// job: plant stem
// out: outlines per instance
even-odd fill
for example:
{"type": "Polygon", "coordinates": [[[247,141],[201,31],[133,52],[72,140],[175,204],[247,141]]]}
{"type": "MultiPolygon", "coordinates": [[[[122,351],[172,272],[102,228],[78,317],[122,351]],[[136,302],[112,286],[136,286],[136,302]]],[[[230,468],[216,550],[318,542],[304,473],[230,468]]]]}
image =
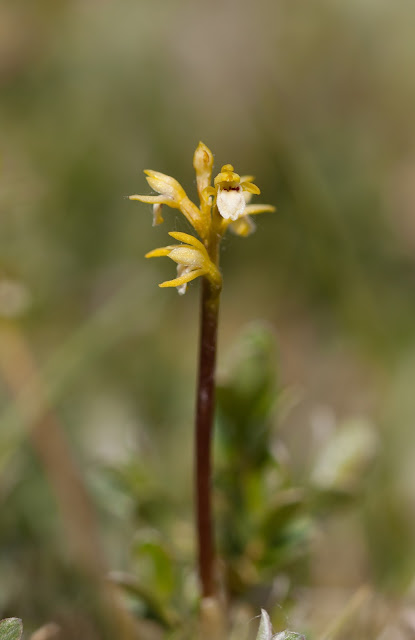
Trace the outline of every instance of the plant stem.
{"type": "Polygon", "coordinates": [[[195,441],[196,453],[196,503],[199,577],[201,583],[202,597],[212,596],[216,593],[215,574],[215,550],[213,528],[211,490],[211,449],[215,401],[215,371],[218,321],[219,301],[220,290],[214,287],[207,279],[203,278],[201,290],[201,298],[199,364],[196,413],[196,436],[195,441]]]}

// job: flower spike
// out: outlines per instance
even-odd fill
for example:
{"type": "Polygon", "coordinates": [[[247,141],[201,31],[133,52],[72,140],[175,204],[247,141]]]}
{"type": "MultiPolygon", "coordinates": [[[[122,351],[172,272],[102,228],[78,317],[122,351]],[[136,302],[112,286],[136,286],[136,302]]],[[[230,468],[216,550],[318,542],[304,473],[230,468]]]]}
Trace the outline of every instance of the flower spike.
{"type": "Polygon", "coordinates": [[[188,282],[200,276],[207,278],[215,288],[221,289],[221,276],[218,265],[220,241],[228,227],[234,233],[242,237],[246,237],[255,231],[255,225],[250,216],[264,212],[272,212],[276,209],[270,205],[250,205],[251,196],[260,194],[260,190],[254,183],[254,177],[250,175],[241,176],[234,171],[234,167],[230,164],[223,165],[220,172],[214,179],[212,183],[213,154],[205,144],[200,141],[192,158],[196,176],[196,183],[200,203],[199,207],[189,199],[181,184],[171,176],[152,170],[145,170],[148,184],[156,193],[152,195],[131,195],[130,199],[153,205],[153,226],[163,223],[162,209],[163,205],[180,210],[198,234],[202,241],[191,235],[180,232],[170,232],[171,237],[184,244],[167,246],[148,252],[145,257],[167,256],[177,263],[177,277],[160,285],[164,287],[177,287],[180,294],[184,293],[188,282]]]}

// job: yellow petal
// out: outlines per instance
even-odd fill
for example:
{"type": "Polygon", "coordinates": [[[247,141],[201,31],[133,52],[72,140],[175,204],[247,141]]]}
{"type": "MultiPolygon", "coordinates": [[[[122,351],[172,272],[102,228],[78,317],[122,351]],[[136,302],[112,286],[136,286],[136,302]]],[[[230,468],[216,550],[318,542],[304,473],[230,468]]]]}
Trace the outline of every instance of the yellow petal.
{"type": "Polygon", "coordinates": [[[151,251],[145,254],[145,257],[148,258],[156,257],[167,256],[175,246],[176,245],[171,245],[173,246],[167,246],[162,248],[158,248],[151,251]]]}
{"type": "Polygon", "coordinates": [[[171,251],[167,256],[177,263],[190,267],[199,268],[205,268],[206,257],[199,251],[193,247],[189,247],[185,245],[180,245],[171,250],[171,251]]]}
{"type": "Polygon", "coordinates": [[[250,193],[258,195],[260,194],[260,190],[256,185],[251,182],[245,182],[241,184],[242,189],[247,192],[250,193]]]}
{"type": "Polygon", "coordinates": [[[202,276],[206,273],[201,269],[196,269],[196,270],[188,272],[184,275],[169,281],[166,281],[158,285],[162,288],[169,287],[176,287],[189,282],[200,276],[202,276]]]}
{"type": "Polygon", "coordinates": [[[178,205],[186,197],[186,193],[179,183],[172,177],[162,173],[151,170],[145,170],[144,172],[147,176],[147,181],[154,190],[167,197],[173,199],[178,205]]]}
{"type": "Polygon", "coordinates": [[[245,215],[240,218],[234,222],[229,225],[230,230],[237,235],[244,237],[246,237],[250,235],[254,232],[256,228],[255,224],[249,216],[245,215]]]}
{"type": "Polygon", "coordinates": [[[162,173],[151,170],[145,170],[144,172],[147,176],[147,180],[150,186],[161,194],[160,196],[129,196],[133,199],[154,204],[166,204],[173,208],[179,208],[201,237],[205,237],[207,233],[208,221],[205,220],[203,215],[199,208],[188,198],[184,190],[178,182],[173,178],[162,173]]]}
{"type": "Polygon", "coordinates": [[[169,235],[175,239],[181,242],[186,243],[195,247],[201,251],[207,254],[206,250],[202,242],[201,242],[194,236],[181,232],[169,232],[169,235]]]}
{"type": "Polygon", "coordinates": [[[247,205],[245,208],[244,215],[252,215],[267,212],[275,212],[277,208],[271,205],[258,205],[254,204],[252,205],[247,205]]]}
{"type": "Polygon", "coordinates": [[[129,199],[146,203],[155,204],[166,204],[171,207],[178,208],[179,205],[172,200],[163,195],[148,195],[150,196],[142,195],[133,195],[128,197],[129,199]]]}
{"type": "Polygon", "coordinates": [[[234,222],[230,219],[223,219],[221,225],[221,233],[224,234],[227,228],[230,227],[232,232],[238,235],[245,236],[250,235],[255,229],[254,223],[248,216],[268,212],[273,212],[277,209],[271,205],[263,205],[259,204],[250,205],[248,204],[239,218],[234,222]],[[249,219],[248,225],[243,224],[245,219],[249,219]]]}
{"type": "Polygon", "coordinates": [[[200,197],[202,202],[205,204],[210,206],[210,198],[216,196],[216,190],[215,188],[211,186],[207,186],[201,193],[200,197]]]}
{"type": "Polygon", "coordinates": [[[215,177],[214,181],[214,185],[217,186],[222,183],[226,183],[231,185],[231,186],[240,184],[240,176],[234,172],[234,169],[232,165],[228,164],[223,166],[220,173],[215,177]]]}
{"type": "Polygon", "coordinates": [[[209,148],[200,141],[199,144],[195,151],[193,159],[193,166],[196,173],[196,177],[199,199],[204,189],[210,185],[213,163],[213,155],[209,148]]]}

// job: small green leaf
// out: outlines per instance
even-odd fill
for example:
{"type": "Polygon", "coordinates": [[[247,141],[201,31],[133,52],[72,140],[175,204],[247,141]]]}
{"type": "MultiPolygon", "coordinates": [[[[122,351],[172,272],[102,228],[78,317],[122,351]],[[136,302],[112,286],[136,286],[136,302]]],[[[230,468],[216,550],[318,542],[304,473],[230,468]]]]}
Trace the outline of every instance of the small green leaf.
{"type": "Polygon", "coordinates": [[[145,530],[141,531],[134,543],[133,550],[134,557],[137,562],[140,581],[156,592],[161,600],[169,599],[177,586],[172,556],[170,551],[157,532],[153,530],[145,530]]]}
{"type": "Polygon", "coordinates": [[[22,636],[23,630],[23,625],[21,620],[17,618],[7,618],[0,621],[0,640],[20,640],[22,636]]]}
{"type": "Polygon", "coordinates": [[[286,489],[281,489],[274,497],[270,503],[263,517],[261,525],[261,530],[262,534],[265,538],[269,538],[273,532],[278,531],[285,526],[294,520],[301,509],[304,509],[306,497],[304,489],[296,487],[291,487],[286,489]]]}
{"type": "Polygon", "coordinates": [[[122,572],[110,572],[109,577],[110,581],[122,588],[124,591],[140,601],[145,605],[144,617],[157,621],[163,626],[167,628],[173,628],[179,623],[179,617],[175,610],[167,603],[160,600],[157,593],[138,581],[135,576],[122,572]]]}
{"type": "Polygon", "coordinates": [[[277,388],[277,359],[275,339],[271,331],[265,327],[256,324],[243,333],[236,343],[227,374],[217,388],[218,426],[218,435],[217,444],[220,454],[227,462],[243,468],[261,468],[270,457],[269,444],[271,429],[271,416],[275,408],[278,397],[277,388]]]}

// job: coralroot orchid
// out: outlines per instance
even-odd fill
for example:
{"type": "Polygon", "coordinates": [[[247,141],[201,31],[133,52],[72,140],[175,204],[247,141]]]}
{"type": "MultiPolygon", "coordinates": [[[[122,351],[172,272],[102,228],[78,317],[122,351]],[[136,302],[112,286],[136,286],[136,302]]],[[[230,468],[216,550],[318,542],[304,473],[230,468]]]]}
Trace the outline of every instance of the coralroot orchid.
{"type": "MultiPolygon", "coordinates": [[[[171,253],[171,246],[149,252],[146,257],[168,256],[178,263],[178,278],[162,283],[162,287],[177,286],[180,294],[185,292],[183,285],[199,276],[206,276],[215,286],[220,288],[221,278],[218,269],[218,248],[221,240],[228,227],[239,236],[248,236],[256,229],[250,215],[274,211],[275,207],[268,205],[249,205],[252,195],[260,195],[260,190],[253,182],[253,176],[239,176],[230,164],[224,165],[211,186],[213,162],[213,154],[201,141],[194,152],[193,165],[195,169],[200,206],[196,206],[188,197],[182,186],[173,178],[157,171],[146,170],[147,182],[159,195],[132,195],[129,199],[153,204],[153,224],[157,225],[163,222],[161,211],[162,204],[179,209],[198,234],[207,253],[202,266],[188,264],[189,254],[185,252],[171,253]]],[[[190,235],[186,239],[180,239],[188,244],[190,235]]]]}
{"type": "Polygon", "coordinates": [[[250,204],[251,196],[260,194],[260,190],[253,182],[253,176],[238,176],[231,164],[225,164],[212,182],[213,153],[200,141],[193,158],[197,189],[200,202],[199,207],[191,201],[182,187],[174,178],[153,170],[146,170],[147,182],[158,195],[132,195],[129,199],[153,204],[153,225],[161,224],[163,220],[161,211],[163,204],[180,210],[199,236],[200,240],[191,234],[170,231],[169,235],[182,244],[170,245],[150,251],[145,257],[167,256],[177,263],[177,278],[160,283],[160,287],[177,287],[179,293],[184,293],[188,282],[202,276],[201,322],[197,394],[195,452],[196,468],[196,499],[198,551],[198,567],[203,599],[201,605],[201,612],[205,602],[208,610],[213,602],[218,602],[218,578],[215,556],[211,507],[211,441],[214,412],[215,370],[219,301],[222,284],[222,278],[219,268],[219,249],[221,240],[228,227],[237,235],[247,236],[255,230],[251,215],[275,211],[274,206],[250,204]]]}

